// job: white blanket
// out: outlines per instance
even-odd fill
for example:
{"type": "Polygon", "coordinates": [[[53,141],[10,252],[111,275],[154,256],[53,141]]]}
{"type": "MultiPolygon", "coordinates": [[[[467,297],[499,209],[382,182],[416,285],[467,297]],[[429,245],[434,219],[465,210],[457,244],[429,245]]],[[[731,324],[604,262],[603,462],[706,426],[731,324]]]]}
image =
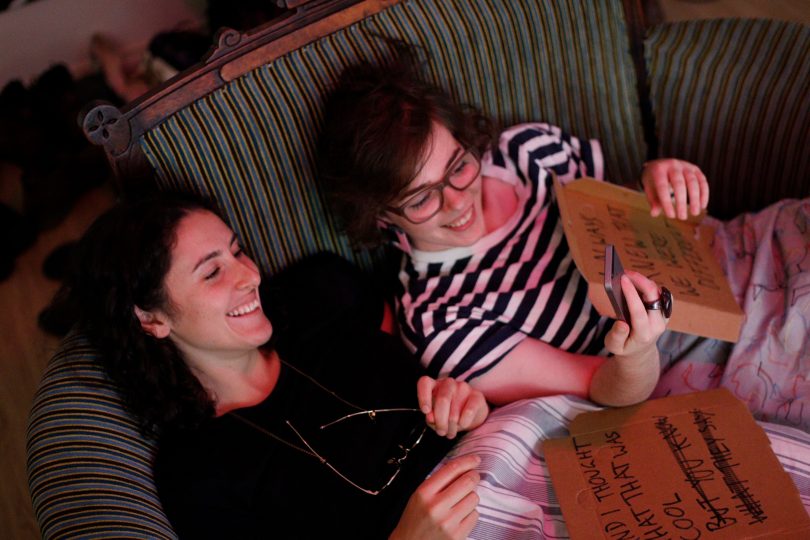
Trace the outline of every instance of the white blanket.
{"type": "MultiPolygon", "coordinates": [[[[463,437],[448,457],[474,453],[483,458],[479,468],[482,479],[477,491],[480,501],[477,509],[480,515],[479,521],[469,538],[481,540],[556,539],[569,537],[551,481],[542,450],[542,440],[568,436],[567,426],[573,418],[583,412],[601,408],[582,399],[566,396],[556,396],[519,401],[495,410],[483,425],[463,437]]],[[[810,512],[810,434],[795,428],[760,422],[770,440],[775,454],[796,485],[805,508],[810,512]]]]}

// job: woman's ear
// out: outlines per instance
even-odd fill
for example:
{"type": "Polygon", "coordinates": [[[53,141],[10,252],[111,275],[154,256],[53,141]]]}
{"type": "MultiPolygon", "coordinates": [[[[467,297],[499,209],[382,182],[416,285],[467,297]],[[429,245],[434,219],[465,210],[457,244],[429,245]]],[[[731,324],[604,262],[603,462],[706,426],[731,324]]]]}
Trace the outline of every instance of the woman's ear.
{"type": "Polygon", "coordinates": [[[170,332],[170,327],[168,323],[159,316],[154,313],[143,310],[135,305],[134,310],[136,315],[144,331],[156,338],[162,339],[168,336],[170,332]]]}

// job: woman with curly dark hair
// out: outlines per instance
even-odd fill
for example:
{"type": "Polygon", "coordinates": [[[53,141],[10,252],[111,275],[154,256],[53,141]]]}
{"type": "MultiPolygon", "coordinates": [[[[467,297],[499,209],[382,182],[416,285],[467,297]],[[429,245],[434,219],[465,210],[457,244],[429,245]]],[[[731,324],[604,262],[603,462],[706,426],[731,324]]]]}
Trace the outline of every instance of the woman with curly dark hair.
{"type": "Polygon", "coordinates": [[[193,425],[214,412],[213,402],[187,364],[176,341],[145,331],[138,317],[159,308],[170,308],[171,303],[163,283],[171,264],[171,252],[177,225],[189,214],[195,212],[216,212],[214,206],[206,200],[183,195],[174,195],[131,204],[121,204],[104,214],[92,225],[79,244],[74,259],[76,266],[68,279],[65,290],[78,317],[77,325],[101,351],[107,372],[121,387],[128,406],[136,412],[145,433],[155,434],[161,425],[193,425]]]}
{"type": "Polygon", "coordinates": [[[465,538],[476,522],[477,457],[466,455],[438,467],[427,481],[425,477],[442,460],[457,432],[479,426],[489,413],[484,397],[465,383],[421,376],[408,352],[395,339],[379,330],[383,301],[367,288],[365,276],[338,256],[320,255],[292,266],[260,291],[261,275],[235,235],[209,204],[186,195],[165,195],[118,205],[97,220],[80,242],[68,292],[80,310],[79,328],[90,337],[131,411],[141,420],[144,430],[160,436],[155,478],[164,508],[181,537],[207,538],[285,536],[321,537],[341,531],[357,538],[435,538],[465,538]]]}

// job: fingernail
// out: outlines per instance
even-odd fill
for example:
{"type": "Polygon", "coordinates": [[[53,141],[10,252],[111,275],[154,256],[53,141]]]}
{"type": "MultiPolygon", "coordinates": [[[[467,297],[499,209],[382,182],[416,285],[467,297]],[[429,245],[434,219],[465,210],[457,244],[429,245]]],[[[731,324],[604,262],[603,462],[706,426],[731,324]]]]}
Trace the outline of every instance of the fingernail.
{"type": "Polygon", "coordinates": [[[421,410],[424,414],[429,414],[431,411],[431,409],[429,405],[422,405],[421,410]]]}

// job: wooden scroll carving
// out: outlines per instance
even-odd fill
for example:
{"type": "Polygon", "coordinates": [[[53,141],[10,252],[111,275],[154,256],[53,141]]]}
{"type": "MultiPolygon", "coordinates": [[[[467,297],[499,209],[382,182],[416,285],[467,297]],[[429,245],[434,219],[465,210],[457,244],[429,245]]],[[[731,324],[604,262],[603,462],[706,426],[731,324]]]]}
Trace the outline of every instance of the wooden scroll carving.
{"type": "Polygon", "coordinates": [[[285,5],[294,10],[252,31],[242,33],[226,28],[217,33],[214,45],[205,59],[119,109],[109,103],[96,103],[81,120],[85,135],[91,142],[103,146],[123,191],[143,191],[144,186],[130,186],[132,182],[142,182],[151,170],[138,142],[143,135],[178,111],[256,67],[356,21],[371,13],[384,9],[401,0],[288,0],[285,5]]]}
{"type": "Polygon", "coordinates": [[[104,147],[109,156],[118,156],[125,152],[130,145],[131,137],[131,131],[128,119],[125,118],[117,107],[106,103],[101,103],[94,107],[85,115],[82,127],[86,136],[92,143],[104,147]]]}

